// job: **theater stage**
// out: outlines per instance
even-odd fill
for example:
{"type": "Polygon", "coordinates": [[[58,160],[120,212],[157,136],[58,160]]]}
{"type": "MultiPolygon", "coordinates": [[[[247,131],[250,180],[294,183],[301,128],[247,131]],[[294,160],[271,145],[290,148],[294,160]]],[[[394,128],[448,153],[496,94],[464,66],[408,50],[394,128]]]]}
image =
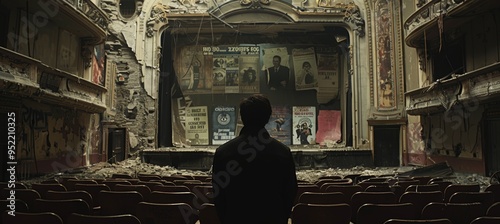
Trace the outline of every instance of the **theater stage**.
{"type": "MultiPolygon", "coordinates": [[[[325,149],[319,148],[307,148],[292,146],[291,150],[298,170],[310,169],[345,168],[349,168],[357,166],[373,167],[372,150],[353,149],[348,147],[344,148],[331,148],[325,149]]],[[[147,149],[140,152],[141,161],[147,163],[164,166],[171,166],[178,169],[201,170],[205,171],[209,170],[212,163],[216,147],[205,147],[177,148],[174,147],[170,148],[147,149]]]]}

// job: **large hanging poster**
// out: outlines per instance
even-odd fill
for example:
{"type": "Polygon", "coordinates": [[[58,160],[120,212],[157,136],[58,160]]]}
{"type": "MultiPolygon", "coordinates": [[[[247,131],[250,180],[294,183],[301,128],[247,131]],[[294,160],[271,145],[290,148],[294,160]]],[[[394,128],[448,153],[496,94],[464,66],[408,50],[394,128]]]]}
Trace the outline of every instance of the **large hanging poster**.
{"type": "Polygon", "coordinates": [[[316,108],[307,106],[302,106],[298,107],[292,107],[292,118],[294,130],[292,133],[293,135],[293,145],[302,145],[315,144],[316,134],[316,108]]]}
{"type": "Polygon", "coordinates": [[[316,89],[318,86],[318,70],[316,62],[315,51],[313,47],[302,49],[293,49],[292,52],[294,68],[295,80],[295,89],[298,90],[316,89]]]}
{"type": "Polygon", "coordinates": [[[243,55],[239,57],[240,65],[240,74],[239,79],[240,83],[239,85],[240,89],[240,93],[260,93],[260,79],[257,71],[259,66],[259,54],[250,54],[248,55],[243,55]]]}
{"type": "Polygon", "coordinates": [[[339,61],[338,52],[337,54],[334,47],[323,47],[319,48],[316,48],[318,69],[318,88],[317,95],[318,103],[327,103],[333,99],[337,98],[339,91],[339,73],[338,69],[339,61]]]}
{"type": "Polygon", "coordinates": [[[236,111],[235,107],[228,107],[220,106],[214,108],[212,115],[213,126],[212,127],[212,145],[220,145],[225,143],[235,137],[236,125],[236,115],[235,111],[236,111]]]}
{"type": "Polygon", "coordinates": [[[277,91],[290,90],[292,86],[291,82],[290,73],[289,56],[288,51],[286,47],[279,47],[277,48],[271,48],[263,49],[263,59],[264,65],[262,70],[265,70],[265,74],[264,81],[266,84],[266,90],[277,91]]]}
{"type": "Polygon", "coordinates": [[[291,113],[289,107],[285,106],[272,106],[272,114],[268,122],[265,127],[272,137],[276,139],[286,145],[291,145],[291,113]]]}
{"type": "Polygon", "coordinates": [[[316,136],[316,141],[322,146],[332,146],[341,139],[341,111],[335,110],[320,110],[318,117],[318,130],[316,136]]]}
{"type": "Polygon", "coordinates": [[[210,93],[212,89],[212,81],[211,77],[212,71],[212,55],[204,55],[202,50],[202,46],[186,46],[181,48],[176,52],[179,59],[174,62],[177,79],[179,83],[181,90],[186,94],[203,94],[210,93]]]}
{"type": "Polygon", "coordinates": [[[187,107],[186,110],[185,127],[186,139],[190,140],[191,145],[208,145],[208,125],[207,106],[198,106],[196,107],[187,107]]]}

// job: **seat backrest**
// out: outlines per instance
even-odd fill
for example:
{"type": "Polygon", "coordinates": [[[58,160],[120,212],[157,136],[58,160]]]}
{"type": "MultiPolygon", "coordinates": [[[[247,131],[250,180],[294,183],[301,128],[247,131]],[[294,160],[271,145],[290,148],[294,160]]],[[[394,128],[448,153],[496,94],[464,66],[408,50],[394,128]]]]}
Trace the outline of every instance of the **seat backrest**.
{"type": "Polygon", "coordinates": [[[145,201],[153,203],[160,203],[164,204],[171,203],[185,203],[189,205],[194,208],[197,203],[197,198],[195,194],[191,192],[160,192],[154,191],[149,195],[151,196],[147,199],[145,201]]]}
{"type": "Polygon", "coordinates": [[[136,183],[132,185],[143,185],[148,186],[151,190],[151,187],[161,185],[159,186],[163,186],[163,183],[164,181],[160,179],[160,180],[143,181],[139,181],[136,183]]]}
{"type": "Polygon", "coordinates": [[[74,213],[85,214],[90,214],[90,207],[86,202],[81,199],[54,200],[41,199],[37,199],[34,204],[32,211],[35,212],[52,212],[58,215],[62,219],[65,224],[70,214],[74,213]]]}
{"type": "Polygon", "coordinates": [[[484,212],[486,213],[486,212],[491,205],[493,205],[494,201],[494,194],[491,192],[455,192],[450,198],[449,202],[454,203],[469,203],[478,202],[482,204],[484,212]]]}
{"type": "Polygon", "coordinates": [[[368,186],[377,186],[386,187],[390,186],[388,182],[373,182],[369,180],[365,180],[367,181],[363,181],[357,184],[358,185],[362,187],[363,191],[365,191],[368,186]]]}
{"type": "Polygon", "coordinates": [[[352,211],[352,213],[351,218],[353,222],[357,220],[356,218],[358,210],[361,206],[368,203],[375,204],[394,204],[398,202],[398,200],[395,194],[391,192],[357,192],[352,195],[350,202],[350,204],[352,211]]]}
{"type": "Polygon", "coordinates": [[[325,192],[338,192],[342,193],[350,200],[353,194],[357,192],[361,192],[362,191],[362,187],[358,185],[329,185],[325,190],[325,192]]]}
{"type": "Polygon", "coordinates": [[[30,211],[30,207],[27,203],[20,199],[15,199],[14,201],[15,205],[11,207],[11,200],[0,199],[0,206],[4,209],[0,211],[9,211],[13,210],[21,212],[28,212],[30,211]]]}
{"type": "Polygon", "coordinates": [[[140,220],[135,216],[130,214],[110,215],[86,215],[74,213],[69,216],[68,221],[68,222],[64,224],[112,224],[116,223],[123,224],[141,224],[140,220]]]}
{"type": "Polygon", "coordinates": [[[207,186],[203,185],[201,186],[196,186],[194,187],[192,192],[195,194],[198,199],[200,205],[206,203],[213,203],[213,197],[209,197],[208,194],[212,195],[213,191],[213,187],[211,186],[207,186]]]}
{"type": "Polygon", "coordinates": [[[390,219],[418,219],[418,213],[412,203],[407,203],[383,204],[373,204],[369,203],[363,205],[358,209],[357,213],[356,224],[382,224],[390,219]]]}
{"type": "Polygon", "coordinates": [[[348,204],[349,200],[343,193],[339,192],[303,192],[299,198],[298,203],[311,204],[339,204],[344,203],[348,204]]]}
{"type": "Polygon", "coordinates": [[[46,194],[46,199],[51,200],[57,200],[76,199],[81,199],[86,202],[89,206],[93,206],[93,201],[92,197],[88,192],[81,190],[76,190],[72,191],[64,191],[66,192],[60,191],[48,191],[46,194]]]}
{"type": "Polygon", "coordinates": [[[412,219],[414,220],[408,219],[391,219],[387,221],[383,224],[452,224],[452,222],[448,219],[423,219],[425,220],[419,219],[412,219]]]}
{"type": "Polygon", "coordinates": [[[432,178],[433,177],[427,176],[412,176],[414,177],[410,177],[414,180],[419,180],[419,185],[427,185],[432,178]]]}
{"type": "Polygon", "coordinates": [[[16,199],[19,199],[25,202],[28,206],[28,208],[32,207],[35,200],[37,199],[41,199],[41,197],[39,193],[35,190],[31,189],[19,189],[15,190],[15,195],[16,199]]]}
{"type": "Polygon", "coordinates": [[[50,190],[55,191],[67,191],[66,187],[65,187],[61,184],[40,184],[36,183],[31,185],[31,188],[37,191],[40,195],[42,199],[45,197],[45,193],[50,190]]]}
{"type": "Polygon", "coordinates": [[[151,192],[151,191],[149,187],[145,185],[126,185],[118,184],[114,186],[114,190],[112,191],[135,191],[139,192],[142,196],[144,198],[148,198],[151,192]]]}
{"type": "Polygon", "coordinates": [[[419,184],[417,185],[411,185],[406,188],[405,191],[422,192],[437,191],[441,191],[439,185],[435,184],[419,184]]]}
{"type": "Polygon", "coordinates": [[[62,183],[66,188],[68,191],[72,191],[76,189],[74,189],[75,184],[98,184],[95,180],[89,179],[68,179],[62,183]]]}
{"type": "Polygon", "coordinates": [[[473,220],[478,217],[484,216],[484,212],[481,203],[456,203],[432,202],[426,205],[422,211],[421,216],[422,219],[431,219],[446,218],[450,220],[454,224],[469,224],[473,220]]]}
{"type": "Polygon", "coordinates": [[[112,174],[111,178],[116,179],[132,179],[134,178],[130,175],[128,174],[114,173],[116,174],[112,174]]]}
{"type": "Polygon", "coordinates": [[[351,207],[347,204],[311,204],[297,203],[292,209],[291,218],[293,224],[321,224],[325,223],[334,224],[349,224],[351,217],[351,207]]]}
{"type": "Polygon", "coordinates": [[[479,192],[480,190],[480,185],[478,184],[451,184],[445,188],[444,195],[444,202],[451,202],[449,201],[452,195],[457,192],[479,192]]]}
{"type": "Polygon", "coordinates": [[[171,186],[160,185],[156,186],[152,186],[151,189],[152,193],[153,191],[168,192],[190,192],[189,188],[185,186],[171,186]]]}
{"type": "Polygon", "coordinates": [[[391,187],[388,185],[376,186],[378,185],[372,185],[368,186],[365,190],[367,192],[392,192],[391,187]]]}
{"type": "Polygon", "coordinates": [[[191,206],[185,203],[174,203],[168,204],[145,202],[140,202],[137,206],[136,215],[142,223],[165,223],[167,219],[169,223],[179,223],[194,224],[198,218],[191,206]]]}
{"type": "Polygon", "coordinates": [[[16,223],[23,224],[63,224],[63,220],[56,214],[52,212],[28,212],[30,213],[24,212],[16,211],[14,216],[10,215],[6,210],[2,215],[2,223],[7,224],[12,224],[16,223]]]}
{"type": "Polygon", "coordinates": [[[450,181],[447,181],[443,180],[439,181],[437,180],[433,181],[432,178],[429,183],[429,185],[438,185],[440,191],[444,194],[445,190],[449,185],[454,184],[450,181]]]}
{"type": "Polygon", "coordinates": [[[294,204],[298,203],[299,198],[302,193],[307,192],[320,192],[320,188],[317,185],[313,184],[300,184],[299,186],[298,184],[296,196],[294,202],[294,204]]]}
{"type": "Polygon", "coordinates": [[[201,224],[219,224],[221,223],[218,217],[215,207],[215,205],[211,203],[203,203],[199,211],[199,217],[198,217],[201,224]]]}
{"type": "Polygon", "coordinates": [[[400,187],[405,190],[409,187],[407,186],[416,185],[420,184],[420,181],[418,180],[401,180],[403,181],[398,181],[394,184],[397,185],[402,186],[400,187]]]}
{"type": "Polygon", "coordinates": [[[496,202],[490,206],[487,210],[486,214],[487,216],[500,217],[500,202],[496,202]]]}
{"type": "Polygon", "coordinates": [[[494,201],[496,202],[500,202],[500,184],[491,184],[486,187],[484,191],[487,192],[492,192],[494,195],[494,201]]]}
{"type": "Polygon", "coordinates": [[[101,206],[100,191],[109,191],[110,189],[107,185],[103,184],[76,184],[75,186],[75,190],[81,190],[85,191],[91,195],[92,197],[92,199],[93,205],[90,206],[93,208],[101,206]]]}
{"type": "Polygon", "coordinates": [[[443,194],[439,191],[434,191],[430,192],[407,192],[403,193],[399,199],[399,203],[412,203],[415,207],[419,214],[419,218],[423,208],[428,204],[432,202],[442,202],[443,200],[443,194]]]}
{"type": "Polygon", "coordinates": [[[500,223],[500,217],[479,217],[475,219],[469,224],[496,224],[500,223]]]}
{"type": "Polygon", "coordinates": [[[133,214],[136,212],[136,207],[139,202],[143,201],[142,195],[136,191],[100,191],[99,196],[101,201],[101,205],[100,214],[107,215],[133,214]]]}
{"type": "Polygon", "coordinates": [[[107,180],[103,181],[103,185],[104,184],[109,187],[110,190],[114,190],[114,187],[119,184],[126,185],[131,185],[131,182],[127,181],[129,180],[121,179],[115,179],[111,180],[107,180]]]}

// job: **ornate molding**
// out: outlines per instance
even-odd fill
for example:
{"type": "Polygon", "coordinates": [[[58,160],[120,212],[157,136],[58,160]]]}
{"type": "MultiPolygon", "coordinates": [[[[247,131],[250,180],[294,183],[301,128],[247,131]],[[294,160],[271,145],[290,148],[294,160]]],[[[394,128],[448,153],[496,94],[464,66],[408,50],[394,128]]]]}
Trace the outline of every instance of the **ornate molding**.
{"type": "Polygon", "coordinates": [[[154,6],[153,7],[150,13],[150,16],[146,23],[146,36],[150,38],[154,36],[154,32],[158,30],[158,27],[155,27],[159,24],[166,24],[168,21],[167,16],[170,11],[168,6],[160,3],[159,3],[154,6]]]}
{"type": "Polygon", "coordinates": [[[365,27],[365,22],[363,18],[361,17],[361,13],[359,7],[353,3],[349,3],[346,8],[345,10],[344,21],[353,24],[357,27],[353,30],[362,38],[365,34],[364,25],[365,27]]]}
{"type": "Polygon", "coordinates": [[[255,9],[259,8],[262,8],[262,5],[269,5],[271,1],[272,0],[240,0],[240,4],[243,6],[249,6],[247,7],[255,9]]]}

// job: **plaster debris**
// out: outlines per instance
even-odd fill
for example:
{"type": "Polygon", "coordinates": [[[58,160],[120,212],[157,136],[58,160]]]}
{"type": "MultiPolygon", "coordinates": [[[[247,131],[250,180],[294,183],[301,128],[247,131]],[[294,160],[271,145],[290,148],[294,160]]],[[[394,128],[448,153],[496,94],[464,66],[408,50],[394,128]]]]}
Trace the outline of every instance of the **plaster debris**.
{"type": "MultiPolygon", "coordinates": [[[[62,173],[54,173],[28,180],[22,182],[28,185],[50,179],[59,178],[66,176],[73,176],[79,179],[104,179],[111,178],[113,174],[127,174],[135,178],[139,174],[153,174],[162,176],[181,175],[189,175],[193,176],[206,175],[210,175],[209,171],[179,169],[169,166],[162,166],[141,162],[140,157],[136,157],[115,163],[109,163],[103,162],[62,173]]],[[[313,182],[324,176],[330,176],[337,175],[342,177],[353,174],[381,176],[396,177],[401,173],[408,172],[419,167],[370,167],[357,166],[350,168],[335,168],[308,170],[297,170],[297,178],[304,181],[313,182]]],[[[458,173],[455,172],[445,178],[453,183],[460,184],[479,184],[483,190],[490,184],[490,178],[476,174],[458,173]]]]}

